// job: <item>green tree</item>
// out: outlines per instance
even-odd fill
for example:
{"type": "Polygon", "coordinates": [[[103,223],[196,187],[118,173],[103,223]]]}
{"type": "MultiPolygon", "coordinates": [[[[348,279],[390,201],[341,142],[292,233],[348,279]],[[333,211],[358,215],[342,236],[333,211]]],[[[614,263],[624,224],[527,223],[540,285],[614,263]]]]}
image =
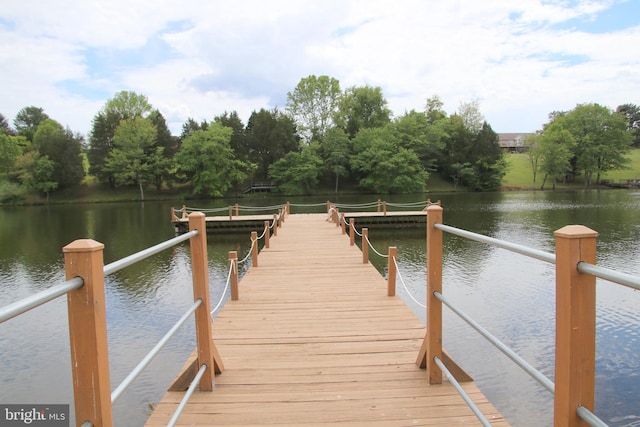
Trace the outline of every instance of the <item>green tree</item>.
{"type": "Polygon", "coordinates": [[[24,186],[30,191],[46,194],[46,200],[49,201],[49,193],[57,188],[58,183],[53,180],[54,168],[54,162],[50,160],[47,156],[41,156],[37,151],[33,150],[26,153],[19,158],[15,167],[20,171],[19,179],[24,186]]]}
{"type": "Polygon", "coordinates": [[[192,134],[194,132],[200,130],[207,130],[209,123],[205,120],[199,123],[192,118],[188,118],[186,122],[182,126],[182,132],[180,138],[181,141],[192,134]]]}
{"type": "Polygon", "coordinates": [[[310,75],[299,82],[294,91],[287,93],[286,111],[294,120],[305,142],[317,141],[322,142],[325,134],[334,124],[333,120],[339,106],[341,95],[339,80],[323,75],[318,77],[310,75]]]}
{"type": "Polygon", "coordinates": [[[33,106],[29,106],[21,109],[17,114],[14,120],[14,126],[18,134],[26,137],[28,141],[32,141],[35,134],[40,123],[44,122],[50,117],[45,113],[43,108],[33,106]]]}
{"type": "Polygon", "coordinates": [[[96,176],[101,182],[108,182],[112,187],[116,187],[115,178],[106,167],[106,163],[114,146],[114,138],[116,130],[121,121],[138,117],[146,118],[152,112],[152,107],[149,103],[146,96],[129,91],[120,91],[112,98],[108,100],[102,108],[94,117],[92,123],[92,127],[89,138],[90,145],[88,153],[88,158],[91,166],[90,173],[96,176]]]}
{"type": "Polygon", "coordinates": [[[82,150],[83,137],[79,134],[75,134],[69,129],[65,129],[57,122],[51,119],[47,119],[39,125],[37,130],[33,137],[33,142],[34,146],[39,152],[41,156],[46,158],[53,163],[53,173],[51,179],[58,184],[57,188],[59,189],[71,187],[80,184],[85,174],[83,163],[82,150]]]}
{"type": "Polygon", "coordinates": [[[570,132],[575,141],[574,152],[576,159],[576,168],[584,173],[584,182],[586,186],[591,185],[594,174],[596,183],[600,182],[601,174],[608,171],[623,169],[627,167],[629,160],[626,156],[630,150],[631,136],[627,129],[628,123],[623,115],[616,113],[606,107],[595,104],[581,104],[561,118],[561,125],[570,132]]]}
{"type": "Polygon", "coordinates": [[[15,131],[11,128],[7,119],[4,115],[0,113],[0,135],[4,135],[15,136],[15,131]]]}
{"type": "Polygon", "coordinates": [[[233,130],[230,141],[230,145],[237,158],[243,161],[249,161],[249,148],[247,144],[245,132],[245,126],[236,111],[232,111],[231,113],[225,112],[221,115],[215,117],[214,122],[230,128],[233,130]]]}
{"type": "Polygon", "coordinates": [[[539,134],[533,134],[526,137],[523,144],[526,149],[526,154],[532,169],[533,181],[535,183],[537,178],[537,174],[539,169],[539,165],[541,154],[539,147],[539,134]]]}
{"type": "Polygon", "coordinates": [[[624,116],[626,120],[627,124],[627,130],[631,133],[632,137],[632,146],[640,148],[640,106],[633,104],[628,104],[624,104],[617,107],[616,111],[624,116]]]}
{"type": "Polygon", "coordinates": [[[335,121],[337,125],[346,131],[350,138],[354,138],[360,129],[379,127],[383,127],[391,122],[391,111],[387,105],[387,101],[383,96],[381,87],[372,87],[368,86],[358,87],[354,86],[346,90],[341,99],[335,121]]]}
{"type": "Polygon", "coordinates": [[[264,180],[268,179],[268,172],[269,166],[290,152],[297,152],[300,147],[299,139],[296,133],[296,126],[292,119],[288,116],[276,109],[269,111],[262,108],[260,111],[252,113],[248,121],[246,132],[246,142],[249,161],[257,165],[255,176],[257,179],[264,180]]]}
{"type": "Polygon", "coordinates": [[[429,124],[433,124],[446,118],[447,118],[447,114],[443,109],[444,104],[439,95],[435,94],[426,100],[425,110],[424,114],[429,124]]]}
{"type": "Polygon", "coordinates": [[[318,178],[322,171],[323,161],[318,153],[319,145],[316,141],[302,148],[301,152],[290,152],[269,167],[269,176],[274,183],[287,195],[309,194],[318,182],[318,178]]]}
{"type": "Polygon", "coordinates": [[[149,182],[153,181],[156,163],[162,159],[163,148],[156,145],[157,128],[148,120],[138,116],[131,119],[124,119],[117,128],[113,139],[114,147],[106,161],[105,170],[114,176],[116,186],[135,184],[139,187],[141,200],[144,200],[144,186],[149,182]]]}
{"type": "Polygon", "coordinates": [[[482,129],[484,121],[484,117],[480,111],[479,102],[476,100],[466,102],[461,102],[458,110],[457,114],[462,120],[464,126],[467,129],[474,135],[478,134],[482,129]]]}
{"type": "Polygon", "coordinates": [[[413,110],[397,118],[392,124],[392,128],[400,146],[416,153],[419,158],[424,169],[428,171],[435,171],[437,168],[438,160],[444,147],[444,140],[446,136],[444,121],[440,119],[431,123],[426,115],[413,110]]]}
{"type": "Polygon", "coordinates": [[[182,143],[180,152],[176,155],[176,161],[179,168],[194,185],[194,194],[206,194],[212,197],[221,197],[234,185],[246,179],[256,166],[252,164],[238,160],[230,146],[230,141],[233,130],[214,122],[205,130],[198,130],[191,133],[182,143]]]}
{"type": "Polygon", "coordinates": [[[0,133],[0,169],[8,176],[16,161],[23,152],[23,148],[27,142],[25,137],[21,136],[14,136],[4,133],[0,133]]]}
{"type": "Polygon", "coordinates": [[[335,178],[335,192],[338,193],[339,178],[348,176],[349,170],[349,163],[351,142],[347,134],[341,128],[335,127],[328,130],[319,151],[325,167],[335,178]]]}
{"type": "Polygon", "coordinates": [[[571,133],[557,124],[552,124],[544,129],[538,140],[538,145],[537,150],[541,159],[540,168],[544,175],[541,189],[544,189],[545,184],[548,177],[552,177],[552,187],[555,191],[555,186],[556,182],[559,177],[566,177],[567,172],[571,166],[570,161],[573,155],[572,149],[574,144],[574,140],[571,133]]]}
{"type": "Polygon", "coordinates": [[[381,128],[364,129],[360,131],[354,140],[354,154],[351,158],[351,169],[358,174],[358,183],[363,189],[379,193],[399,193],[422,192],[426,189],[426,185],[429,175],[423,168],[419,158],[415,152],[398,146],[389,127],[381,128]]]}
{"type": "Polygon", "coordinates": [[[159,192],[162,188],[163,181],[171,186],[173,179],[172,166],[173,162],[173,158],[179,149],[179,141],[177,137],[172,136],[169,130],[164,116],[156,109],[149,114],[148,119],[152,125],[156,128],[157,134],[154,153],[158,153],[157,148],[161,148],[162,156],[152,162],[153,168],[152,172],[154,185],[159,192]]]}

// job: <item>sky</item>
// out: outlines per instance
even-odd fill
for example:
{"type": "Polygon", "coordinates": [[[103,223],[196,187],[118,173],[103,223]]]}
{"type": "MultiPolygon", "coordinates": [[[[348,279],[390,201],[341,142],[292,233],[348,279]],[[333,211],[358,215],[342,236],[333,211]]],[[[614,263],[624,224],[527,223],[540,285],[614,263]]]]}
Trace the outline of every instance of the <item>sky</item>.
{"type": "Polygon", "coordinates": [[[150,103],[163,114],[173,134],[178,135],[187,119],[210,120],[226,111],[237,111],[245,124],[253,111],[286,107],[287,96],[304,77],[325,75],[338,79],[343,90],[353,86],[380,87],[395,118],[411,110],[423,111],[428,97],[439,95],[448,114],[455,113],[462,103],[477,101],[487,122],[498,132],[534,132],[547,122],[550,111],[567,111],[582,103],[598,103],[613,109],[624,103],[640,104],[640,0],[321,0],[145,0],[0,0],[0,111],[11,123],[20,109],[31,105],[42,108],[52,118],[76,132],[89,135],[92,119],[117,92],[126,90],[147,96],[150,103]]]}

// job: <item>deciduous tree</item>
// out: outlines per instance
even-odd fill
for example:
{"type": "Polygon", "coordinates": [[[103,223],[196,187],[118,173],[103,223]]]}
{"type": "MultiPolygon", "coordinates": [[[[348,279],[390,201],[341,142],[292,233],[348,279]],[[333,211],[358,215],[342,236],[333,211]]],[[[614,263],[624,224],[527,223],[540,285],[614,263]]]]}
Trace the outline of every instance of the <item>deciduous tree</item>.
{"type": "Polygon", "coordinates": [[[341,95],[340,85],[337,79],[324,75],[318,77],[310,75],[299,82],[293,92],[288,92],[287,97],[286,111],[294,120],[305,142],[317,141],[322,142],[325,134],[334,124],[334,116],[338,109],[341,95]]]}
{"type": "Polygon", "coordinates": [[[309,194],[318,182],[318,178],[321,173],[323,162],[318,152],[319,146],[318,142],[314,142],[306,146],[299,152],[290,152],[269,167],[269,175],[273,182],[287,195],[309,194]]]}
{"type": "Polygon", "coordinates": [[[28,106],[20,110],[17,114],[14,120],[14,126],[18,134],[26,137],[28,141],[32,141],[35,134],[40,123],[41,123],[50,117],[45,113],[43,108],[32,106],[28,106]]]}
{"type": "Polygon", "coordinates": [[[354,86],[347,89],[341,98],[335,122],[340,127],[348,134],[350,138],[354,138],[360,129],[382,127],[391,122],[391,111],[387,105],[387,100],[384,98],[381,87],[373,87],[367,86],[358,87],[354,86]]]}

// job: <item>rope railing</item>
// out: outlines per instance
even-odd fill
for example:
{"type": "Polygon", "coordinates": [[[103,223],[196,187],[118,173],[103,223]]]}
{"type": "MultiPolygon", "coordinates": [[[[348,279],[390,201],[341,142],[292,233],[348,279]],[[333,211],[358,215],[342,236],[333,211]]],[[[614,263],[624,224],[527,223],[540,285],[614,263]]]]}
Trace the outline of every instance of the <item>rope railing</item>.
{"type": "Polygon", "coordinates": [[[399,267],[397,263],[397,258],[393,256],[393,261],[396,267],[396,272],[397,276],[400,280],[407,295],[419,306],[423,308],[427,308],[425,304],[420,302],[414,297],[412,293],[408,288],[403,278],[399,267]]]}
{"type": "Polygon", "coordinates": [[[387,258],[390,256],[387,254],[383,254],[378,251],[372,244],[367,235],[366,237],[365,235],[365,239],[369,247],[379,256],[383,258],[387,258]]]}
{"type": "Polygon", "coordinates": [[[228,271],[226,283],[220,298],[218,302],[215,307],[211,310],[210,315],[213,316],[215,312],[219,309],[223,302],[231,281],[232,274],[237,273],[237,260],[233,261],[235,262],[231,262],[228,271]]]}

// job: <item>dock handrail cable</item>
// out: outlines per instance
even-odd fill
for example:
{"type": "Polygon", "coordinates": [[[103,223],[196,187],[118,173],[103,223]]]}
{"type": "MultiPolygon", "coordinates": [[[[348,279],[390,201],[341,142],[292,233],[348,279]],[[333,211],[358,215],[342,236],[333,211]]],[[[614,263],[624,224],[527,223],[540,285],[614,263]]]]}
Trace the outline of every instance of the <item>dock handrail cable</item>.
{"type": "Polygon", "coordinates": [[[102,425],[109,427],[113,425],[112,405],[147,366],[169,340],[191,315],[195,314],[199,369],[178,409],[169,424],[174,425],[186,402],[198,384],[202,392],[213,390],[214,374],[222,371],[223,367],[212,339],[209,305],[205,213],[199,212],[189,215],[189,226],[191,231],[106,265],[102,265],[104,244],[88,239],[77,240],[64,247],[66,273],[68,281],[0,308],[0,323],[6,321],[63,295],[67,295],[69,316],[69,324],[76,419],[76,423],[83,426],[102,425]],[[115,389],[111,392],[106,329],[104,277],[187,240],[191,241],[191,249],[194,303],[115,389]],[[78,304],[86,308],[80,311],[78,304]],[[111,393],[107,397],[105,391],[111,393]]]}

